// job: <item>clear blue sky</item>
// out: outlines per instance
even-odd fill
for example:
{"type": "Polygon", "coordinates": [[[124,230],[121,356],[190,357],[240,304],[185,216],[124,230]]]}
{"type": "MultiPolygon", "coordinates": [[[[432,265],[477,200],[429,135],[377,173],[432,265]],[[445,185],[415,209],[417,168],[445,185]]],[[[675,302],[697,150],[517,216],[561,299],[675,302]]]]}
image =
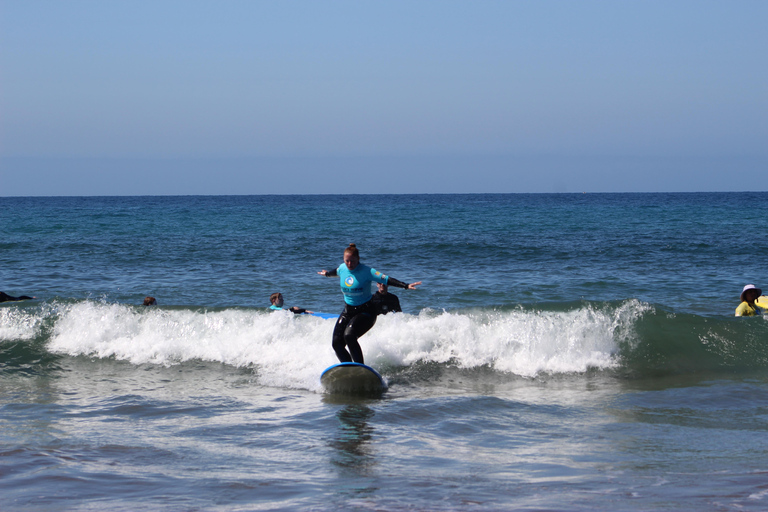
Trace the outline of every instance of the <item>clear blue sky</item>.
{"type": "Polygon", "coordinates": [[[498,192],[765,190],[768,150],[768,2],[762,0],[514,1],[198,1],[142,0],[78,1],[0,0],[0,196],[33,195],[498,192]]]}

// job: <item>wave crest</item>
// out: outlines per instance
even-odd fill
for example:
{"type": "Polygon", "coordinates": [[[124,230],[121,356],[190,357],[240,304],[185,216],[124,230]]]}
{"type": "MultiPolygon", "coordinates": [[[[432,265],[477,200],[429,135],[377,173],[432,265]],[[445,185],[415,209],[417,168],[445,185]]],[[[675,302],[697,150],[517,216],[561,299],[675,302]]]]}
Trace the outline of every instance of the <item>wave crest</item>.
{"type": "MultiPolygon", "coordinates": [[[[621,302],[553,304],[453,311],[424,310],[419,315],[393,314],[379,317],[376,326],[360,340],[367,361],[385,374],[402,374],[402,369],[427,364],[465,369],[490,368],[501,380],[513,377],[533,378],[542,374],[577,374],[597,370],[611,371],[614,375],[638,376],[744,368],[768,367],[768,323],[762,319],[740,319],[671,313],[633,299],[621,302]]],[[[335,320],[253,308],[226,308],[144,307],[87,300],[0,310],[0,348],[28,346],[29,357],[13,360],[40,361],[40,351],[56,356],[79,356],[170,366],[193,360],[217,363],[248,369],[260,385],[318,390],[318,375],[336,359],[330,345],[335,320]]]]}

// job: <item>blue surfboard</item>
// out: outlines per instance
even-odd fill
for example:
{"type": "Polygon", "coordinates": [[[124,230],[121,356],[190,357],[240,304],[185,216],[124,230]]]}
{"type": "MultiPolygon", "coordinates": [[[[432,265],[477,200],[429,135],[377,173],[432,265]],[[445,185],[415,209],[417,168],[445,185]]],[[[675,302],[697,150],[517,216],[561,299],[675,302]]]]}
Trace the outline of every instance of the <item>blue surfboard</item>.
{"type": "Polygon", "coordinates": [[[314,312],[310,315],[326,319],[334,319],[338,318],[338,314],[325,313],[319,312],[314,312]]]}
{"type": "Polygon", "coordinates": [[[321,384],[327,393],[334,394],[369,395],[374,395],[383,393],[386,389],[386,385],[380,374],[371,367],[360,363],[346,362],[333,365],[329,367],[322,373],[320,378],[321,384]]]}

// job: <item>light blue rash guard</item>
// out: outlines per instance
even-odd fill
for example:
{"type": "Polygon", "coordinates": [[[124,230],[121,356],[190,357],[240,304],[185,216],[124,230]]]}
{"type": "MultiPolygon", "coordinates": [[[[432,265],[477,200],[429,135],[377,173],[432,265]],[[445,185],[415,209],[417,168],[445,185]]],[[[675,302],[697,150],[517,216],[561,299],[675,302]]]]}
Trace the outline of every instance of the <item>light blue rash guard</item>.
{"type": "Polygon", "coordinates": [[[364,304],[372,298],[371,284],[375,282],[386,284],[388,283],[388,277],[372,268],[360,263],[351,272],[343,262],[336,271],[340,278],[340,285],[344,298],[346,304],[353,306],[359,306],[364,304]]]}

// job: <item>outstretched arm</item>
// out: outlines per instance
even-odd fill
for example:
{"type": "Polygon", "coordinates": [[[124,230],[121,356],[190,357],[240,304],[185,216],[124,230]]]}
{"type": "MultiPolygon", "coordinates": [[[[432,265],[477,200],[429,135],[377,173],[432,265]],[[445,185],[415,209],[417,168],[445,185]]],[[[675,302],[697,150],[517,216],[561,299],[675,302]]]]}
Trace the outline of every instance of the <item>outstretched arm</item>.
{"type": "Polygon", "coordinates": [[[394,286],[400,288],[413,290],[419,285],[423,283],[420,281],[408,284],[400,281],[389,276],[387,283],[388,286],[394,286]]]}
{"type": "Polygon", "coordinates": [[[328,271],[324,269],[320,271],[317,273],[326,277],[330,277],[337,276],[337,270],[335,269],[328,271]]]}

